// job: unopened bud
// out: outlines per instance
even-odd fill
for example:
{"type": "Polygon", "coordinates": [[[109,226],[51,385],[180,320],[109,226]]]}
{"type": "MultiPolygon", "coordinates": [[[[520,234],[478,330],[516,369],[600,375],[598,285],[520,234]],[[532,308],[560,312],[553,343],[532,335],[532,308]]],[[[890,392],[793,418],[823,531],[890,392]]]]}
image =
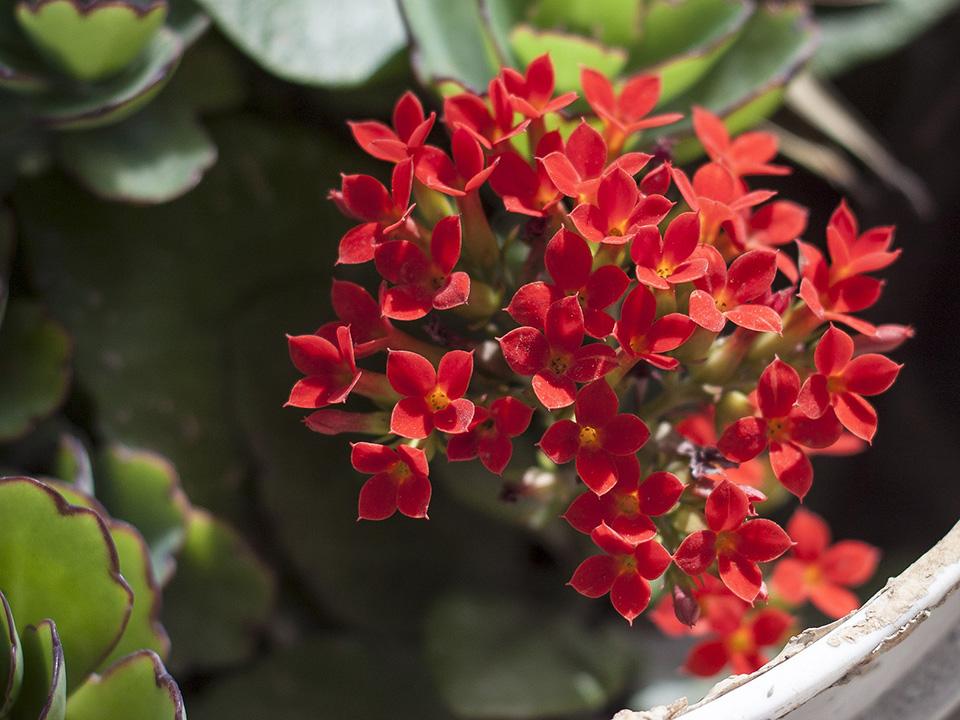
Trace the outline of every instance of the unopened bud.
{"type": "Polygon", "coordinates": [[[698,602],[683,588],[678,585],[674,585],[672,592],[674,612],[679,622],[689,627],[693,627],[700,618],[700,607],[698,602]]]}

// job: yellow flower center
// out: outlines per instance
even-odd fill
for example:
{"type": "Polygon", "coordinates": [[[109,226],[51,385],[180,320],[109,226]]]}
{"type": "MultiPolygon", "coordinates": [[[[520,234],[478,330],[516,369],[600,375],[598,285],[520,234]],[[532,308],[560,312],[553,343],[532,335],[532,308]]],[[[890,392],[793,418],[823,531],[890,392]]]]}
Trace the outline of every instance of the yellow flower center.
{"type": "Polygon", "coordinates": [[[767,435],[770,441],[782,441],[789,437],[790,424],[787,418],[774,418],[768,421],[767,435]]]}
{"type": "Polygon", "coordinates": [[[438,412],[447,408],[451,402],[446,393],[438,387],[425,396],[425,398],[427,404],[433,412],[438,412]]]}
{"type": "Polygon", "coordinates": [[[753,638],[750,629],[746,627],[741,627],[730,635],[726,641],[728,648],[731,653],[746,653],[753,650],[754,644],[753,638]]]}
{"type": "Polygon", "coordinates": [[[549,368],[555,375],[562,375],[566,373],[570,366],[571,356],[564,354],[559,354],[551,357],[549,364],[549,368]]]}
{"type": "Polygon", "coordinates": [[[399,461],[394,464],[394,465],[389,472],[390,477],[397,483],[401,483],[411,476],[412,472],[406,463],[399,461]]]}
{"type": "Polygon", "coordinates": [[[665,264],[661,264],[661,265],[657,267],[655,271],[658,276],[664,279],[668,278],[672,273],[673,268],[665,264]]]}
{"type": "Polygon", "coordinates": [[[840,393],[846,391],[846,383],[843,377],[839,375],[833,375],[828,378],[827,383],[827,388],[830,393],[840,393]]]}
{"type": "Polygon", "coordinates": [[[579,443],[581,447],[586,447],[590,448],[595,447],[599,444],[599,430],[590,426],[582,426],[579,431],[579,443]]]}
{"type": "Polygon", "coordinates": [[[636,493],[632,493],[630,494],[618,494],[615,499],[617,509],[624,515],[635,515],[639,510],[639,499],[636,493]]]}

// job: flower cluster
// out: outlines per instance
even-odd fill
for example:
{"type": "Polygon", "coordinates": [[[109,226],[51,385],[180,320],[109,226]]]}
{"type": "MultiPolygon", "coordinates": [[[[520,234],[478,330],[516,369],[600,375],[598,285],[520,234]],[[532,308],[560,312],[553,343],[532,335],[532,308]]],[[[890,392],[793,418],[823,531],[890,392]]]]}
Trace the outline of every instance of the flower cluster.
{"type": "MultiPolygon", "coordinates": [[[[883,355],[912,335],[908,326],[875,326],[859,315],[877,302],[883,285],[874,275],[897,259],[891,227],[861,231],[849,207],[841,202],[826,227],[826,253],[801,239],[806,229],[806,209],[752,184],[755,178],[784,175],[790,169],[776,164],[777,138],[762,131],[731,137],[721,120],[703,108],[692,108],[692,127],[708,158],[691,171],[680,169],[662,144],[653,155],[636,150],[643,131],[682,120],[678,114],[650,115],[660,98],[658,77],[634,77],[617,89],[600,72],[582,70],[583,99],[572,93],[555,96],[552,61],[543,55],[523,73],[505,68],[481,96],[467,91],[444,99],[440,122],[409,92],[396,103],[391,126],[371,121],[350,124],[356,142],[373,157],[392,164],[389,188],[369,175],[346,175],[330,197],[357,224],[340,239],[337,266],[368,265],[379,277],[375,294],[351,280],[333,280],[332,305],[338,318],[313,334],[289,337],[291,358],[304,377],[295,385],[288,404],[313,410],[306,422],[315,432],[371,436],[352,445],[353,468],[371,476],[360,489],[359,518],[379,521],[396,513],[425,519],[431,494],[429,465],[478,459],[489,472],[509,478],[516,492],[531,462],[552,479],[553,500],[570,502],[563,519],[597,549],[575,569],[569,584],[585,597],[609,596],[613,607],[630,623],[655,601],[654,619],[666,632],[710,633],[686,664],[692,672],[711,675],[729,662],[739,672],[762,664],[761,648],[779,642],[793,623],[788,609],[807,599],[830,616],[840,616],[858,604],[847,588],[865,582],[876,564],[876,550],[851,540],[831,546],[824,521],[801,509],[785,529],[758,514],[789,493],[802,500],[813,484],[812,454],[860,452],[877,433],[877,414],[868,399],[890,388],[901,367],[883,355]],[[767,588],[762,567],[786,554],[767,588]],[[524,462],[511,464],[516,443],[525,445],[524,462]]],[[[341,268],[356,280],[370,278],[368,268],[341,268]]]]}

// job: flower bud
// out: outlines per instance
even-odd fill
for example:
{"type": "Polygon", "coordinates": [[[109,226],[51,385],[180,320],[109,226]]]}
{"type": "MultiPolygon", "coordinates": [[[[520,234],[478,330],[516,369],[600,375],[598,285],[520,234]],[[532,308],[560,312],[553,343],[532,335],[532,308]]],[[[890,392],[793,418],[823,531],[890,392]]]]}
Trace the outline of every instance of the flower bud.
{"type": "Polygon", "coordinates": [[[674,585],[672,592],[673,606],[675,615],[678,621],[689,627],[692,627],[699,621],[701,612],[699,604],[695,598],[679,585],[674,585]]]}

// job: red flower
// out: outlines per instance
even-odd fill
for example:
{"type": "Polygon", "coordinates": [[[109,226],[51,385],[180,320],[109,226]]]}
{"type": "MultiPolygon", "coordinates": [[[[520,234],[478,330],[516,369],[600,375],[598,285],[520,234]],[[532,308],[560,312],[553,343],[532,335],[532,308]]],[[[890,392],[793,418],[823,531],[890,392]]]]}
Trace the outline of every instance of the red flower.
{"type": "Polygon", "coordinates": [[[435,112],[425,118],[423,108],[418,98],[408,90],[400,98],[394,106],[392,122],[393,128],[388,127],[382,123],[374,121],[352,122],[348,123],[355,140],[364,151],[376,158],[390,162],[399,163],[418,152],[433,126],[435,119],[435,112]]]}
{"type": "Polygon", "coordinates": [[[662,354],[676,349],[688,339],[695,329],[695,325],[689,317],[678,313],[672,313],[655,320],[656,310],[656,301],[651,291],[643,285],[638,285],[627,297],[622,306],[620,319],[615,326],[614,334],[626,354],[643,360],[660,369],[673,370],[679,366],[678,360],[662,354]]]}
{"type": "Polygon", "coordinates": [[[649,225],[638,228],[631,246],[631,258],[636,264],[636,275],[638,280],[649,287],[668,291],[672,286],[699,279],[707,270],[707,260],[697,256],[691,257],[698,246],[700,235],[700,221],[697,213],[689,212],[678,215],[670,222],[663,237],[655,225],[649,225]]]}
{"type": "Polygon", "coordinates": [[[489,82],[487,97],[490,104],[489,108],[482,98],[472,93],[464,93],[448,98],[444,102],[444,121],[452,133],[461,128],[468,131],[488,150],[497,148],[519,134],[525,131],[531,121],[525,120],[515,125],[513,121],[514,113],[509,96],[501,80],[498,76],[489,82]]]}
{"type": "Polygon", "coordinates": [[[831,407],[842,425],[859,438],[871,442],[877,430],[877,414],[872,405],[864,399],[862,395],[877,395],[889,389],[896,379],[902,366],[879,354],[869,353],[853,358],[854,343],[850,336],[831,324],[820,340],[815,350],[814,357],[817,372],[809,376],[802,387],[798,400],[798,406],[808,417],[819,418],[831,407]]]}
{"type": "Polygon", "coordinates": [[[787,525],[787,531],[794,543],[791,557],[781,560],[775,568],[772,579],[775,590],[787,602],[799,604],[809,600],[826,615],[834,619],[842,617],[860,606],[860,602],[856,595],[845,588],[862,585],[875,573],[880,554],[877,548],[861,541],[846,540],[830,545],[831,536],[829,528],[820,516],[799,507],[787,525]]]}
{"type": "Polygon", "coordinates": [[[573,92],[566,93],[554,99],[553,95],[555,86],[554,69],[548,53],[535,58],[528,66],[524,75],[511,68],[503,68],[502,78],[513,109],[531,120],[538,119],[549,113],[557,112],[577,99],[577,93],[573,92]]]}
{"type": "Polygon", "coordinates": [[[573,131],[565,145],[549,153],[542,153],[538,147],[537,155],[554,184],[564,195],[575,198],[582,202],[593,202],[601,176],[615,168],[620,168],[630,176],[636,175],[650,160],[651,155],[635,152],[627,153],[616,158],[608,169],[607,165],[608,151],[607,145],[602,136],[582,120],[580,125],[573,131]]]}
{"type": "MultiPolygon", "coordinates": [[[[732,239],[741,250],[774,248],[791,243],[798,239],[806,229],[808,213],[806,208],[790,201],[780,200],[765,204],[749,215],[743,228],[743,237],[736,234],[732,239]]],[[[790,282],[796,284],[800,278],[795,262],[785,253],[776,253],[777,266],[790,282]]]]}
{"type": "Polygon", "coordinates": [[[317,334],[333,343],[336,342],[338,328],[346,326],[350,328],[356,356],[362,358],[383,350],[386,346],[392,326],[388,319],[382,316],[379,304],[365,288],[352,282],[333,279],[331,293],[332,307],[339,321],[328,322],[317,330],[317,334]]]}
{"type": "Polygon", "coordinates": [[[603,338],[609,335],[613,329],[614,321],[604,310],[619,300],[630,283],[626,273],[616,265],[603,265],[593,271],[593,255],[586,241],[575,233],[562,228],[549,241],[545,250],[544,263],[555,284],[550,284],[539,281],[521,286],[515,294],[506,310],[517,323],[542,329],[546,319],[546,314],[551,304],[566,295],[576,294],[583,309],[585,329],[590,337],[603,338]]]}
{"type": "Polygon", "coordinates": [[[385,243],[378,246],[375,255],[376,268],[385,280],[393,283],[393,287],[381,286],[380,303],[383,316],[397,320],[414,320],[424,316],[432,309],[445,310],[467,303],[470,291],[470,279],[466,272],[452,272],[460,257],[461,247],[461,229],[459,216],[450,216],[438,221],[432,232],[429,259],[416,243],[404,240],[385,243]]]}
{"type": "MultiPolygon", "coordinates": [[[[690,414],[675,423],[674,428],[682,437],[703,448],[715,447],[718,439],[715,422],[716,408],[713,404],[704,407],[701,411],[690,414]]],[[[716,472],[716,485],[723,479],[728,479],[747,493],[752,503],[762,502],[760,498],[753,499],[752,495],[756,496],[755,490],[762,488],[765,483],[767,473],[764,466],[758,458],[750,461],[740,463],[739,467],[724,468],[722,472],[716,472]]]]}
{"type": "Polygon", "coordinates": [[[900,251],[888,250],[893,238],[893,229],[888,227],[873,228],[858,236],[857,221],[843,201],[831,217],[827,232],[828,248],[831,260],[829,266],[820,250],[806,243],[799,242],[802,278],[798,294],[818,319],[843,323],[863,334],[872,335],[877,331],[874,325],[855,317],[851,314],[871,307],[879,298],[883,285],[881,280],[862,274],[885,268],[897,259],[900,251]]]}
{"type": "Polygon", "coordinates": [[[349,327],[341,327],[336,330],[336,344],[318,335],[287,336],[290,356],[295,367],[306,376],[294,385],[286,405],[301,408],[321,408],[331,404],[344,402],[360,378],[361,372],[355,364],[354,349],[349,327]]]}
{"type": "Polygon", "coordinates": [[[453,197],[461,197],[471,192],[478,190],[494,171],[498,160],[487,166],[483,149],[475,137],[465,129],[460,128],[454,131],[451,140],[452,159],[442,150],[433,146],[425,146],[418,155],[415,170],[417,179],[427,187],[431,189],[453,197]]]}
{"type": "Polygon", "coordinates": [[[582,68],[580,78],[585,98],[596,114],[608,125],[625,137],[641,130],[666,125],[679,121],[683,116],[679,113],[670,113],[647,117],[658,103],[661,91],[661,79],[655,75],[638,75],[628,80],[623,86],[619,95],[615,94],[611,83],[604,74],[589,68],[582,68]]]}
{"type": "Polygon", "coordinates": [[[533,376],[532,387],[539,400],[550,410],[568,406],[574,403],[577,383],[589,382],[601,377],[617,366],[614,349],[602,343],[592,343],[582,346],[585,334],[583,311],[576,296],[570,296],[553,303],[547,313],[544,333],[531,326],[516,328],[499,339],[504,358],[513,371],[520,375],[533,376]]]}
{"type": "Polygon", "coordinates": [[[660,195],[642,196],[633,178],[621,168],[615,167],[601,177],[597,190],[595,204],[581,203],[569,215],[576,228],[587,240],[617,245],[628,243],[633,239],[636,226],[657,225],[666,215],[672,206],[670,201],[660,195]]]}
{"type": "MultiPolygon", "coordinates": [[[[513,150],[508,150],[499,155],[496,168],[490,177],[490,188],[501,197],[506,211],[542,218],[561,198],[560,194],[541,163],[537,163],[535,168],[530,166],[523,157],[513,150]]],[[[537,144],[536,154],[549,153],[558,148],[562,148],[562,140],[558,131],[552,131],[544,135],[537,144]]]]}
{"type": "Polygon", "coordinates": [[[761,417],[743,417],[726,428],[718,443],[718,448],[726,457],[737,462],[744,462],[753,458],[769,446],[770,461],[775,475],[788,490],[802,500],[812,485],[813,471],[810,462],[803,448],[825,448],[837,441],[842,433],[842,428],[832,409],[815,419],[808,418],[795,404],[800,393],[800,380],[796,371],[777,357],[761,374],[757,390],[757,402],[761,417]]]}
{"type": "Polygon", "coordinates": [[[675,637],[684,636],[701,636],[713,633],[723,635],[731,633],[739,627],[746,612],[751,606],[729,591],[721,581],[712,575],[701,575],[693,588],[663,594],[662,598],[650,615],[650,619],[664,634],[675,637]],[[684,608],[687,616],[683,622],[678,618],[676,607],[677,596],[685,597],[688,604],[691,600],[695,606],[684,608]],[[687,624],[687,620],[693,620],[693,625],[687,624]]]}
{"type": "Polygon", "coordinates": [[[745,493],[729,481],[723,481],[713,491],[706,501],[705,516],[709,529],[695,532],[687,536],[679,546],[674,557],[677,566],[688,575],[701,575],[716,560],[720,578],[730,591],[747,602],[753,602],[761,591],[762,577],[758,563],[771,561],[783,554],[792,545],[789,537],[776,523],[765,519],[746,520],[749,510],[749,501],[745,493]]]}
{"type": "Polygon", "coordinates": [[[610,491],[600,497],[591,491],[584,492],[573,501],[563,516],[570,525],[582,533],[589,534],[603,523],[630,542],[642,542],[653,538],[657,531],[650,517],[663,515],[675,506],[685,486],[671,473],[662,471],[653,473],[640,482],[640,466],[635,455],[614,458],[617,466],[618,481],[610,491]]]}
{"type": "Polygon", "coordinates": [[[473,402],[463,397],[469,386],[473,370],[473,353],[458,350],[447,352],[441,359],[436,373],[430,362],[418,354],[407,351],[389,351],[385,373],[392,388],[403,397],[393,409],[390,424],[390,431],[405,438],[418,439],[427,437],[435,427],[445,433],[454,434],[466,432],[473,418],[475,408],[473,402]]]}
{"type": "Polygon", "coordinates": [[[668,552],[656,541],[631,542],[606,525],[602,524],[591,532],[591,537],[596,545],[607,554],[590,556],[577,567],[569,583],[579,593],[590,598],[598,598],[610,593],[611,602],[616,611],[630,623],[648,607],[651,595],[649,581],[660,577],[670,565],[671,558],[668,552]]]}
{"type": "Polygon", "coordinates": [[[695,132],[712,161],[723,164],[738,178],[747,175],[783,175],[790,174],[790,168],[768,163],[777,155],[778,145],[776,136],[770,133],[760,131],[743,133],[732,141],[723,121],[712,113],[701,107],[693,107],[693,123],[695,132]]]}
{"type": "Polygon", "coordinates": [[[728,663],[735,674],[748,674],[754,672],[767,663],[768,659],[760,650],[765,647],[777,646],[785,639],[794,623],[793,616],[782,610],[767,607],[749,616],[744,615],[744,622],[734,630],[716,639],[702,642],[692,648],[684,664],[684,668],[693,675],[708,677],[718,674],[728,663]]]}
{"type": "Polygon", "coordinates": [[[561,419],[546,430],[538,445],[554,463],[563,464],[575,458],[577,473],[589,488],[598,495],[606,493],[616,485],[619,475],[616,457],[635,454],[645,443],[650,435],[648,428],[638,416],[627,413],[617,413],[618,397],[604,379],[600,379],[586,385],[577,392],[575,407],[575,420],[561,419]]]}
{"type": "Polygon", "coordinates": [[[412,160],[403,160],[396,165],[392,174],[392,189],[390,194],[379,181],[369,175],[343,175],[341,191],[331,191],[330,196],[346,214],[366,222],[349,230],[340,240],[337,264],[357,264],[373,260],[375,247],[405,227],[408,217],[414,206],[408,205],[412,189],[413,165],[412,160]]]}
{"type": "Polygon", "coordinates": [[[494,474],[501,476],[511,457],[513,449],[511,440],[523,434],[529,426],[533,413],[533,409],[510,395],[495,400],[488,409],[476,406],[475,414],[467,432],[450,438],[447,445],[447,456],[449,461],[465,461],[478,457],[485,467],[494,474]]]}
{"type": "Polygon", "coordinates": [[[428,477],[429,469],[425,454],[422,450],[399,444],[395,449],[374,443],[361,442],[352,444],[351,463],[356,471],[374,475],[362,486],[359,497],[359,519],[372,520],[382,520],[390,517],[398,510],[410,518],[426,518],[431,494],[431,487],[428,477]]]}
{"type": "Polygon", "coordinates": [[[741,327],[757,332],[782,333],[782,321],[780,315],[770,306],[752,302],[768,293],[776,274],[776,253],[765,250],[751,250],[736,258],[728,268],[720,253],[713,246],[702,246],[699,255],[707,261],[708,269],[704,276],[695,281],[696,289],[691,293],[689,301],[689,314],[692,320],[702,327],[712,332],[721,332],[727,319],[741,327]]]}

